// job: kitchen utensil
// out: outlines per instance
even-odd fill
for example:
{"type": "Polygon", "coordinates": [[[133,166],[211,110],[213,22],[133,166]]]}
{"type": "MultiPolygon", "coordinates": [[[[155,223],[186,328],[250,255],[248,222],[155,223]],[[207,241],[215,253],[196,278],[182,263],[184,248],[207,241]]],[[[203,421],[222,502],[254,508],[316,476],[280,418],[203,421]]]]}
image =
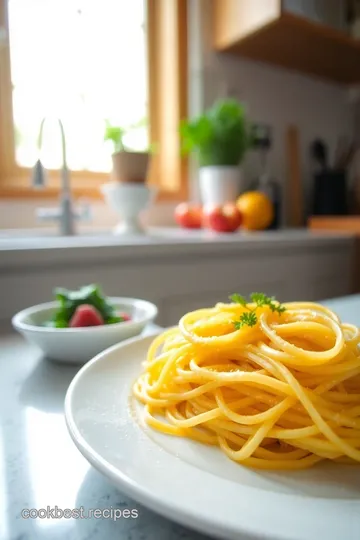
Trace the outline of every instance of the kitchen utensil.
{"type": "Polygon", "coordinates": [[[334,165],[334,169],[339,170],[343,170],[348,168],[351,164],[355,154],[357,150],[357,144],[353,141],[349,142],[345,136],[339,138],[336,149],[335,154],[334,165]]]}
{"type": "Polygon", "coordinates": [[[328,167],[328,149],[326,143],[321,139],[315,139],[310,146],[310,152],[317,172],[324,172],[328,167]]]}
{"type": "Polygon", "coordinates": [[[268,157],[272,144],[272,127],[266,124],[254,124],[252,127],[252,131],[253,149],[257,152],[260,163],[260,173],[256,179],[252,182],[251,187],[252,190],[260,191],[266,194],[272,202],[274,210],[274,217],[268,229],[276,229],[280,227],[281,217],[281,189],[279,184],[275,178],[269,173],[268,157]]]}
{"type": "Polygon", "coordinates": [[[304,212],[303,189],[301,177],[300,155],[299,144],[299,132],[297,126],[291,125],[287,128],[286,135],[286,149],[288,174],[289,196],[289,212],[288,221],[291,227],[300,227],[304,225],[304,212]]]}
{"type": "Polygon", "coordinates": [[[313,215],[346,215],[348,212],[348,201],[347,180],[346,171],[338,169],[340,170],[327,170],[314,174],[314,181],[313,206],[313,215]]]}

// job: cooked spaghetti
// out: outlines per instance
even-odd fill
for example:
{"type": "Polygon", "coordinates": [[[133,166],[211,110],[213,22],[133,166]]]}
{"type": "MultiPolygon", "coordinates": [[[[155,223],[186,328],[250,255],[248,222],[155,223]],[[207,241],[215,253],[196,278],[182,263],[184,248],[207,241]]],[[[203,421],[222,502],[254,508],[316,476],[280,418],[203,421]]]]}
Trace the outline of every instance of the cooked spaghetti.
{"type": "Polygon", "coordinates": [[[154,339],[149,349],[143,372],[134,385],[134,394],[144,405],[145,420],[148,425],[164,433],[188,438],[219,447],[230,458],[247,466],[264,469],[304,469],[324,460],[353,463],[360,462],[360,335],[358,327],[341,322],[335,313],[319,304],[294,302],[282,305],[264,295],[254,294],[249,304],[239,295],[232,296],[234,302],[192,312],[181,318],[178,327],[166,331],[154,339]]]}

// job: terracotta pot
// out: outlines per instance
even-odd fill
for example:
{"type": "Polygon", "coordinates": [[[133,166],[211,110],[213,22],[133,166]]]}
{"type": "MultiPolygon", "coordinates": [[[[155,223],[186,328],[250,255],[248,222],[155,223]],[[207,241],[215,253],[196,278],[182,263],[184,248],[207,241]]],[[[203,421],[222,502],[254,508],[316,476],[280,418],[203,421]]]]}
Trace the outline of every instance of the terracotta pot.
{"type": "Polygon", "coordinates": [[[144,183],[146,182],[149,163],[149,153],[133,152],[124,151],[112,154],[113,167],[111,175],[112,182],[113,181],[124,183],[144,183]]]}

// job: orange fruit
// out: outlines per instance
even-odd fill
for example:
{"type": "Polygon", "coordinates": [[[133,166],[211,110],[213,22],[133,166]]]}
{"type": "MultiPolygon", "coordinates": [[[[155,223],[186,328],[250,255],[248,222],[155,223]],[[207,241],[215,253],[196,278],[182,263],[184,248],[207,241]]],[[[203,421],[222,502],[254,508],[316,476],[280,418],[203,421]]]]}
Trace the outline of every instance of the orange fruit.
{"type": "Polygon", "coordinates": [[[257,191],[249,191],[244,193],[237,199],[236,204],[243,217],[243,222],[242,224],[244,229],[253,230],[262,230],[267,228],[271,223],[273,219],[274,213],[273,205],[269,198],[264,193],[257,191]]]}

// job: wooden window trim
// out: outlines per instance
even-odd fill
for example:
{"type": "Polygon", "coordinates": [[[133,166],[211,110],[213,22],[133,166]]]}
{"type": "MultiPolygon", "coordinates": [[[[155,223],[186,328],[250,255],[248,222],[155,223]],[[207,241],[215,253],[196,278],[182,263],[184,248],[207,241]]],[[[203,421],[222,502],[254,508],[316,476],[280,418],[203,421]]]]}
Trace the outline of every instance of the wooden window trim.
{"type": "MultiPolygon", "coordinates": [[[[158,200],[169,201],[178,201],[186,198],[188,193],[188,161],[181,157],[178,129],[179,122],[187,115],[188,62],[187,47],[187,0],[146,0],[148,17],[148,61],[150,140],[155,143],[156,151],[152,157],[149,184],[158,187],[158,200]]],[[[15,154],[10,67],[10,55],[8,33],[8,20],[6,10],[7,0],[0,0],[0,28],[6,28],[6,41],[0,44],[0,198],[55,198],[59,192],[59,171],[48,171],[48,184],[44,189],[36,190],[30,186],[31,170],[17,166],[15,160],[15,154]]],[[[74,197],[101,198],[100,185],[110,180],[108,174],[80,171],[71,171],[71,186],[74,197]]]]}

